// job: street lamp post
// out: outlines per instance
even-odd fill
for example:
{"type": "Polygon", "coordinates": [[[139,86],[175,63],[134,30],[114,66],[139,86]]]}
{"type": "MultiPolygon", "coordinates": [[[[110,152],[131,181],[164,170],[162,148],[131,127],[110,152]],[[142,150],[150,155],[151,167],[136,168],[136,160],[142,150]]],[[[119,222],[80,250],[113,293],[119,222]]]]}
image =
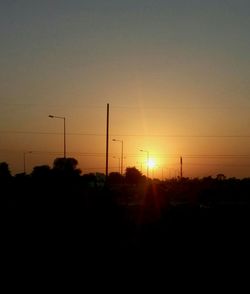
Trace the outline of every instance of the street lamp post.
{"type": "Polygon", "coordinates": [[[66,119],[65,117],[50,115],[47,117],[54,118],[63,119],[64,133],[64,158],[66,158],[66,119]]]}
{"type": "Polygon", "coordinates": [[[149,160],[149,151],[145,150],[139,150],[142,152],[146,152],[147,154],[147,177],[148,179],[149,172],[149,168],[148,164],[149,160]]]}
{"type": "Polygon", "coordinates": [[[123,140],[120,140],[114,139],[111,141],[117,142],[121,142],[121,175],[123,175],[123,140]]]}
{"type": "Polygon", "coordinates": [[[23,155],[23,166],[24,174],[26,174],[26,155],[32,153],[32,151],[26,151],[28,152],[24,152],[23,155]]]}
{"type": "Polygon", "coordinates": [[[118,169],[120,173],[120,158],[118,157],[113,156],[113,158],[118,159],[118,169]]]}

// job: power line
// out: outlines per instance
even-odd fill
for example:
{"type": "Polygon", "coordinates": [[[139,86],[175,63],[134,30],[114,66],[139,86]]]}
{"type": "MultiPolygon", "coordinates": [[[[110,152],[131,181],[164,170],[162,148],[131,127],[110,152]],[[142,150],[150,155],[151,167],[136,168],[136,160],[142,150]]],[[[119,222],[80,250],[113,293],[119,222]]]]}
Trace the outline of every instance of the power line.
{"type": "MultiPolygon", "coordinates": [[[[110,134],[110,136],[114,136],[133,137],[158,137],[179,138],[250,138],[250,135],[198,135],[185,135],[179,134],[181,135],[165,134],[119,134],[113,133],[115,134],[110,134]]],[[[8,131],[2,130],[4,131],[0,131],[1,134],[20,134],[41,135],[62,135],[62,133],[58,132],[53,132],[33,131],[8,131]]],[[[106,136],[105,134],[97,133],[86,133],[78,132],[80,133],[74,132],[70,132],[66,134],[68,135],[77,136],[97,136],[102,137],[106,136]]]]}
{"type": "Polygon", "coordinates": [[[56,108],[65,108],[63,107],[72,108],[90,108],[97,109],[101,109],[105,108],[103,106],[93,105],[84,105],[60,104],[47,104],[29,103],[0,103],[1,106],[7,106],[14,107],[12,106],[21,107],[40,107],[45,108],[43,107],[56,108]]]}
{"type": "MultiPolygon", "coordinates": [[[[241,159],[250,158],[250,154],[183,154],[182,157],[186,159],[233,159],[241,159]]],[[[72,151],[68,153],[70,154],[68,155],[75,155],[85,157],[105,157],[105,152],[88,152],[72,151]]],[[[48,151],[36,150],[32,150],[32,155],[39,155],[43,154],[50,155],[58,155],[63,153],[59,151],[48,151]]],[[[153,153],[149,155],[152,157],[161,158],[170,158],[172,159],[179,158],[179,154],[162,154],[153,153]]],[[[127,158],[129,158],[138,157],[143,158],[144,156],[139,153],[126,153],[123,155],[127,158]]],[[[19,153],[24,151],[22,150],[4,149],[0,149],[1,154],[2,153],[19,153]]],[[[114,152],[111,153],[111,155],[116,155],[120,153],[114,152]]]]}
{"type": "MultiPolygon", "coordinates": [[[[62,133],[58,132],[50,132],[34,131],[0,131],[0,133],[5,134],[23,134],[40,135],[62,135],[62,133]]],[[[67,135],[75,135],[92,136],[105,136],[104,134],[90,133],[67,133],[67,135]]]]}
{"type": "MultiPolygon", "coordinates": [[[[161,109],[166,110],[199,110],[203,109],[208,110],[234,110],[232,111],[239,110],[249,110],[250,108],[249,106],[215,106],[208,106],[210,105],[204,106],[199,105],[185,106],[176,106],[160,105],[159,103],[151,106],[131,105],[112,105],[112,109],[139,109],[152,110],[157,109],[157,110],[161,109]]],[[[1,102],[3,103],[0,103],[1,106],[10,106],[25,107],[29,106],[30,107],[49,107],[58,108],[67,107],[76,108],[105,109],[105,106],[97,105],[92,105],[88,104],[84,105],[80,104],[50,104],[28,103],[7,103],[1,102]]]]}
{"type": "Polygon", "coordinates": [[[235,163],[237,164],[222,163],[218,164],[220,163],[186,163],[186,165],[191,166],[215,166],[230,167],[250,167],[250,163],[248,164],[239,164],[235,163]]]}

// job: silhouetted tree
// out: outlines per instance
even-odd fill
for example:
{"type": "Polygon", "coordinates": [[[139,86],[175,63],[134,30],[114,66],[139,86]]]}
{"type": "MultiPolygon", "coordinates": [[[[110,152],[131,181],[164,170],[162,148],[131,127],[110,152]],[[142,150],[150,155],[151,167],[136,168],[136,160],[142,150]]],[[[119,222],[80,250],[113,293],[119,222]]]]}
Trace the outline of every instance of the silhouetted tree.
{"type": "Polygon", "coordinates": [[[11,173],[9,169],[8,163],[4,162],[1,162],[0,165],[0,178],[7,178],[11,177],[11,173]]]}
{"type": "Polygon", "coordinates": [[[53,171],[57,174],[55,175],[72,176],[78,176],[81,174],[81,170],[77,168],[78,162],[75,158],[57,158],[54,160],[53,167],[53,171]]]}
{"type": "Polygon", "coordinates": [[[82,175],[83,182],[88,185],[91,186],[96,186],[97,178],[95,174],[93,173],[90,173],[82,175]]]}
{"type": "Polygon", "coordinates": [[[217,174],[216,179],[219,180],[225,180],[226,178],[226,176],[224,174],[220,173],[221,174],[217,174]]]}
{"type": "Polygon", "coordinates": [[[123,181],[123,177],[120,173],[116,172],[111,172],[109,175],[108,180],[109,184],[121,184],[123,181]]]}
{"type": "Polygon", "coordinates": [[[126,167],[125,178],[126,182],[130,184],[138,184],[143,178],[142,173],[135,167],[128,167],[127,169],[126,167]]]}
{"type": "Polygon", "coordinates": [[[98,172],[94,175],[96,175],[97,185],[98,186],[104,186],[106,179],[106,175],[103,173],[98,172]]]}
{"type": "Polygon", "coordinates": [[[49,177],[51,174],[51,170],[49,166],[47,165],[42,165],[40,166],[35,166],[32,171],[31,176],[35,178],[42,178],[49,177]]]}

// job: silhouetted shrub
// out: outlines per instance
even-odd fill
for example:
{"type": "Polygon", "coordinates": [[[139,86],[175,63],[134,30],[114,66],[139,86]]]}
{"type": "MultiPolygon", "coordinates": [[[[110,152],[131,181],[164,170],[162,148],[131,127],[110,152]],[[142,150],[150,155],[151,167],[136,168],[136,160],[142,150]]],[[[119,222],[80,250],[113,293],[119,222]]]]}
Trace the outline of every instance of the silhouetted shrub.
{"type": "Polygon", "coordinates": [[[119,184],[123,183],[123,177],[120,173],[116,172],[111,172],[109,175],[108,179],[108,183],[112,185],[115,184],[119,184]]]}
{"type": "Polygon", "coordinates": [[[142,181],[143,177],[141,172],[135,167],[128,167],[127,169],[126,167],[125,178],[125,179],[128,184],[137,184],[142,181]]]}
{"type": "Polygon", "coordinates": [[[11,177],[11,173],[9,169],[8,163],[4,162],[1,162],[0,165],[0,178],[6,178],[11,177]]]}

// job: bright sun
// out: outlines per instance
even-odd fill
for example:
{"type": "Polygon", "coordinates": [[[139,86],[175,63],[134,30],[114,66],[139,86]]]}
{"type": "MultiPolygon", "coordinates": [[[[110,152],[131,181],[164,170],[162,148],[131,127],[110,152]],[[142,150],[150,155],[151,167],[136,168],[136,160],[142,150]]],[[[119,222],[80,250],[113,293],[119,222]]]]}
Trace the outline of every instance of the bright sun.
{"type": "Polygon", "coordinates": [[[150,168],[154,168],[156,165],[155,160],[151,159],[149,159],[148,162],[148,167],[150,168]]]}

